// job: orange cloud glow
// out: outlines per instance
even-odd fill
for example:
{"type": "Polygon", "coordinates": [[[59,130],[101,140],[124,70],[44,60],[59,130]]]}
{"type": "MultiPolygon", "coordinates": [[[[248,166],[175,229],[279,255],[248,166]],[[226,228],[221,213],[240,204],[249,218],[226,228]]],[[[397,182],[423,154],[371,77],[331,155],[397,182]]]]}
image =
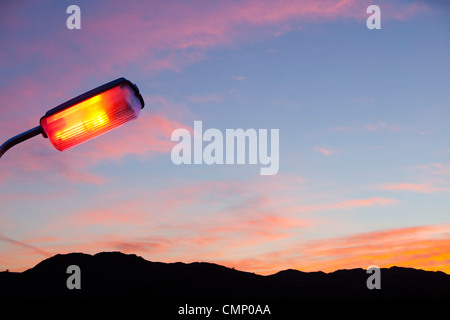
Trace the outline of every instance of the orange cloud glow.
{"type": "Polygon", "coordinates": [[[290,248],[257,255],[249,259],[235,260],[230,260],[225,263],[242,270],[255,271],[264,274],[270,274],[278,271],[282,268],[291,268],[303,271],[320,271],[331,272],[339,269],[366,268],[371,265],[376,265],[380,267],[402,266],[434,271],[442,271],[450,274],[450,223],[431,226],[420,226],[363,233],[341,237],[316,240],[299,243],[290,248]]]}
{"type": "Polygon", "coordinates": [[[365,233],[339,238],[326,239],[313,242],[306,248],[306,254],[312,257],[315,262],[309,264],[308,269],[316,268],[318,270],[334,270],[339,268],[366,267],[372,264],[382,267],[401,266],[419,268],[427,270],[439,270],[450,273],[450,224],[443,224],[434,226],[421,226],[365,233]]]}

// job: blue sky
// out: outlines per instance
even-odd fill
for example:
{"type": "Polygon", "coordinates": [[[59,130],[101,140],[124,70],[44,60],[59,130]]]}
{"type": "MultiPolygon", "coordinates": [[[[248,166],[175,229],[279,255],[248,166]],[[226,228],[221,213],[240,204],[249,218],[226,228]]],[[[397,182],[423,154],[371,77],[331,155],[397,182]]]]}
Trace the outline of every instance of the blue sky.
{"type": "Polygon", "coordinates": [[[449,272],[450,247],[449,196],[450,191],[449,100],[450,5],[448,1],[377,1],[381,9],[381,30],[368,30],[366,25],[368,1],[307,1],[165,2],[81,2],[81,30],[66,29],[68,1],[45,1],[39,4],[19,1],[1,5],[0,95],[2,99],[0,133],[4,140],[37,125],[40,117],[51,108],[75,96],[123,75],[138,85],[147,103],[139,119],[110,133],[62,153],[55,150],[48,140],[38,137],[12,148],[1,160],[0,269],[22,270],[55,253],[114,251],[132,252],[154,261],[210,261],[254,272],[269,273],[288,268],[331,271],[340,268],[400,265],[449,272]],[[172,130],[192,127],[195,120],[201,120],[205,129],[280,129],[280,170],[276,176],[259,176],[260,165],[174,165],[170,159],[172,130]]]}

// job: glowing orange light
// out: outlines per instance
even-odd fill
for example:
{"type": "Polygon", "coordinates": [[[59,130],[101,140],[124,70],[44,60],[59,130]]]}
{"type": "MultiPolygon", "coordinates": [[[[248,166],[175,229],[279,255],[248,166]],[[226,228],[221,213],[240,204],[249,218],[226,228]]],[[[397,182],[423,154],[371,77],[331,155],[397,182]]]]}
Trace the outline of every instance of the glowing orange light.
{"type": "Polygon", "coordinates": [[[55,148],[62,151],[91,139],[119,126],[129,121],[137,118],[143,105],[143,101],[136,87],[133,87],[129,81],[121,78],[95,90],[91,91],[60,106],[48,112],[45,116],[41,118],[41,126],[55,148]],[[106,91],[98,90],[104,88],[105,86],[110,87],[106,91]],[[98,91],[102,92],[89,97],[92,92],[96,93],[98,91]],[[114,86],[110,84],[119,83],[114,86]],[[69,103],[75,101],[73,105],[69,103]]]}

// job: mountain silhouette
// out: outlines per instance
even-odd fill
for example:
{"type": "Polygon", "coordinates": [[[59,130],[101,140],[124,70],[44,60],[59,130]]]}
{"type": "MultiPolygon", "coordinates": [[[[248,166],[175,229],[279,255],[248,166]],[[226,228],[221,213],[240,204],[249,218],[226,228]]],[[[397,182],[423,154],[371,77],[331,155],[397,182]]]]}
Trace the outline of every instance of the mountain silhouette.
{"type": "Polygon", "coordinates": [[[34,267],[23,272],[0,272],[0,298],[5,299],[53,299],[100,298],[171,300],[213,300],[222,299],[245,300],[265,300],[354,299],[450,299],[450,274],[399,267],[381,268],[381,289],[369,290],[365,284],[370,275],[363,269],[339,270],[331,273],[317,272],[304,272],[290,269],[266,276],[240,271],[215,264],[202,262],[188,263],[165,263],[148,261],[136,255],[117,252],[103,252],[93,255],[81,253],[58,254],[39,263],[34,267]],[[66,281],[72,275],[66,271],[69,265],[77,265],[80,269],[80,279],[81,289],[68,289],[66,281]]]}

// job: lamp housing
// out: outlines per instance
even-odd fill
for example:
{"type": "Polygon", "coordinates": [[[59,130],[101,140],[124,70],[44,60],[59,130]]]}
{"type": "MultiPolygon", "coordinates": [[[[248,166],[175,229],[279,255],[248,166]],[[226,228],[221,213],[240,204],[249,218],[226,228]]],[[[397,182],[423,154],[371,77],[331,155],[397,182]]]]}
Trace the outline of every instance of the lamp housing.
{"type": "Polygon", "coordinates": [[[48,111],[40,120],[40,125],[43,131],[44,137],[48,137],[55,148],[60,151],[68,149],[91,139],[120,126],[129,121],[136,119],[139,115],[140,111],[144,106],[144,101],[136,85],[124,78],[119,78],[76,97],[48,111]]]}

